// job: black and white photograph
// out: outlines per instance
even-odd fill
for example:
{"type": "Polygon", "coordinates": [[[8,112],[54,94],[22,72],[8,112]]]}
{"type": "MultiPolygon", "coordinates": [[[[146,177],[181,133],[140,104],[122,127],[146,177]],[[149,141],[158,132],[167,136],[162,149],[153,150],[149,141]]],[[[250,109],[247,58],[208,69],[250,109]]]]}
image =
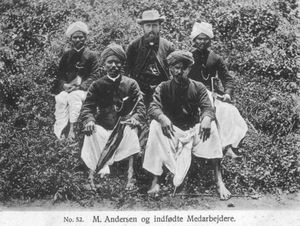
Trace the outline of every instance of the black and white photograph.
{"type": "Polygon", "coordinates": [[[0,0],[0,226],[55,225],[187,225],[300,225],[300,53],[300,1],[295,0],[42,0],[0,0]]]}

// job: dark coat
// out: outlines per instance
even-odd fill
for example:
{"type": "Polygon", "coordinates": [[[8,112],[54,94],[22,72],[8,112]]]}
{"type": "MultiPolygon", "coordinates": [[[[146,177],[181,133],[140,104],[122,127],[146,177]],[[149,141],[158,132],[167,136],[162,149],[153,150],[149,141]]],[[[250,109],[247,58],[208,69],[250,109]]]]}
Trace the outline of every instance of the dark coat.
{"type": "Polygon", "coordinates": [[[83,121],[83,125],[86,125],[88,122],[93,121],[107,129],[112,129],[116,123],[119,116],[124,116],[128,114],[131,110],[135,104],[138,99],[139,99],[137,106],[133,112],[132,118],[133,117],[141,123],[144,121],[145,115],[145,107],[143,101],[142,94],[138,85],[136,81],[128,77],[124,76],[120,76],[115,82],[110,79],[106,76],[104,76],[92,83],[88,91],[87,96],[82,108],[81,112],[81,116],[83,121]],[[118,112],[115,110],[115,106],[119,107],[124,104],[122,111],[118,112]],[[123,102],[125,97],[128,97],[128,100],[123,102]]]}
{"type": "MultiPolygon", "coordinates": [[[[146,43],[143,37],[140,37],[132,42],[128,47],[127,52],[127,63],[128,71],[132,78],[136,80],[142,80],[139,78],[142,71],[145,63],[147,59],[147,55],[148,53],[150,48],[146,43]]],[[[168,73],[167,68],[166,59],[169,54],[174,51],[174,48],[173,44],[165,39],[160,37],[159,40],[157,48],[156,46],[157,52],[157,57],[159,64],[162,67],[159,67],[160,73],[164,78],[163,80],[167,80],[168,73]]]]}
{"type": "Polygon", "coordinates": [[[151,117],[158,121],[158,119],[161,114],[165,114],[172,122],[176,126],[184,130],[191,128],[197,123],[205,116],[210,116],[213,120],[214,116],[214,111],[209,98],[205,87],[202,83],[189,79],[189,82],[185,88],[180,88],[173,78],[172,80],[163,82],[157,87],[153,96],[153,102],[150,104],[149,113],[151,117]]]}
{"type": "Polygon", "coordinates": [[[220,56],[216,54],[212,51],[208,50],[202,53],[198,50],[192,51],[195,62],[189,74],[189,78],[198,81],[202,82],[209,90],[212,90],[211,78],[217,75],[221,82],[224,88],[223,92],[221,88],[218,84],[215,84],[215,91],[220,93],[224,92],[228,94],[232,96],[234,89],[234,81],[232,77],[229,73],[227,68],[223,60],[220,56]]]}
{"type": "Polygon", "coordinates": [[[82,83],[79,87],[80,90],[86,91],[89,87],[92,82],[96,79],[100,69],[96,53],[92,51],[87,48],[85,48],[78,52],[73,49],[67,50],[63,55],[61,60],[59,64],[58,74],[59,86],[61,92],[65,83],[69,83],[73,80],[79,75],[82,79],[82,83]]]}

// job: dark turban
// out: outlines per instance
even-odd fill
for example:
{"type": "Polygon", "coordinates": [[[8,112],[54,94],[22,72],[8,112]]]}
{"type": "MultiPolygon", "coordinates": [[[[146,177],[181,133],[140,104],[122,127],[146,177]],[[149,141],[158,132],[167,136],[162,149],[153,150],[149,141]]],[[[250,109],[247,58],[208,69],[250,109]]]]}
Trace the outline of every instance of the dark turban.
{"type": "Polygon", "coordinates": [[[100,63],[103,65],[105,61],[108,57],[113,55],[118,57],[123,63],[126,61],[126,54],[122,47],[123,46],[117,45],[119,44],[112,43],[105,48],[101,54],[100,59],[100,63]]]}
{"type": "Polygon", "coordinates": [[[174,65],[180,62],[186,63],[188,67],[189,66],[194,64],[194,59],[192,53],[187,51],[179,50],[177,50],[169,54],[169,56],[167,58],[167,62],[169,66],[174,65]]]}

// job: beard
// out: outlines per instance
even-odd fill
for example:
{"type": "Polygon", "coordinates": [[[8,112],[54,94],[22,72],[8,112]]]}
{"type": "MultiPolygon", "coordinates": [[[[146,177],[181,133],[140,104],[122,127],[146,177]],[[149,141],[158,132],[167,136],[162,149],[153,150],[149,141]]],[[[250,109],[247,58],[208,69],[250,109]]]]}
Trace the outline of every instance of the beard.
{"type": "Polygon", "coordinates": [[[146,43],[152,43],[150,42],[157,43],[159,38],[159,34],[157,33],[155,33],[152,31],[146,34],[144,34],[144,36],[146,43]]]}
{"type": "Polygon", "coordinates": [[[118,76],[120,73],[120,68],[116,67],[113,67],[109,69],[108,68],[107,72],[109,76],[114,78],[118,76]]]}
{"type": "Polygon", "coordinates": [[[180,76],[175,76],[177,75],[173,76],[173,78],[177,84],[178,84],[180,88],[184,88],[189,84],[189,80],[188,77],[180,76]]]}

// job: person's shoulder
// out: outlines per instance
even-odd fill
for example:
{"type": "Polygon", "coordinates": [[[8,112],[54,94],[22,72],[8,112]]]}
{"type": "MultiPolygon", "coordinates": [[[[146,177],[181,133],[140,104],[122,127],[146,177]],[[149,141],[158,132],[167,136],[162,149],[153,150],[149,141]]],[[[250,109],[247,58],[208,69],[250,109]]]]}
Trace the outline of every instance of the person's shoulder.
{"type": "Polygon", "coordinates": [[[127,76],[128,75],[122,75],[122,81],[125,83],[130,84],[134,84],[134,85],[138,84],[136,80],[127,76]]]}
{"type": "Polygon", "coordinates": [[[61,54],[62,52],[62,57],[65,57],[71,54],[72,52],[72,48],[64,48],[63,50],[62,48],[61,54]]]}
{"type": "Polygon", "coordinates": [[[142,37],[139,37],[130,42],[129,46],[134,47],[139,46],[140,41],[141,43],[142,37]]]}
{"type": "Polygon", "coordinates": [[[126,82],[135,82],[135,80],[131,78],[126,75],[122,75],[122,80],[126,82]]]}
{"type": "Polygon", "coordinates": [[[173,80],[166,80],[168,81],[164,81],[159,84],[159,87],[163,89],[164,88],[169,87],[171,85],[171,81],[173,80]]]}
{"type": "Polygon", "coordinates": [[[89,57],[97,57],[97,52],[93,50],[90,50],[90,49],[86,47],[83,52],[83,54],[87,55],[89,57]]]}
{"type": "Polygon", "coordinates": [[[209,57],[210,57],[217,60],[221,60],[223,58],[221,56],[212,50],[210,50],[209,53],[209,57]]]}
{"type": "Polygon", "coordinates": [[[98,78],[91,83],[95,86],[100,86],[105,83],[107,82],[107,76],[105,75],[103,76],[102,76],[99,78],[98,78]]]}
{"type": "Polygon", "coordinates": [[[191,52],[194,56],[199,54],[199,51],[197,51],[197,48],[193,48],[191,51],[191,52]]]}
{"type": "Polygon", "coordinates": [[[196,88],[197,89],[201,89],[205,88],[206,90],[206,88],[205,86],[202,82],[191,79],[189,79],[190,81],[190,85],[196,88]]]}
{"type": "Polygon", "coordinates": [[[161,42],[165,45],[173,47],[174,45],[172,42],[162,37],[160,37],[160,42],[161,42]]]}

